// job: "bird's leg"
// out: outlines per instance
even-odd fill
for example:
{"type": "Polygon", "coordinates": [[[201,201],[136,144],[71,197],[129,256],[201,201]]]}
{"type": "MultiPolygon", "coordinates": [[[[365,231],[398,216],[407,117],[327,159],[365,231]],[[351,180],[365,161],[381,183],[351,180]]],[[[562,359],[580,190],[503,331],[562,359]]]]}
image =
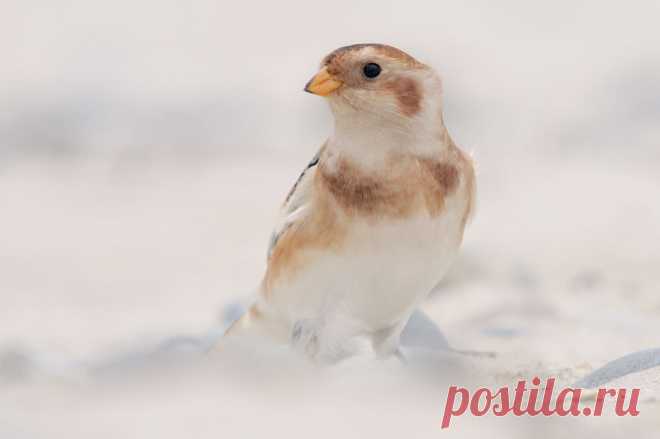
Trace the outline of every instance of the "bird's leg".
{"type": "Polygon", "coordinates": [[[387,357],[391,355],[395,355],[401,359],[403,356],[400,350],[400,339],[401,333],[406,322],[406,319],[403,322],[384,328],[373,333],[372,339],[374,352],[380,357],[387,357]]]}
{"type": "Polygon", "coordinates": [[[310,319],[299,320],[294,324],[291,333],[291,343],[294,348],[303,353],[315,362],[322,364],[334,364],[345,359],[356,355],[373,353],[371,338],[362,331],[357,329],[355,324],[348,319],[335,319],[326,317],[323,321],[310,319]]]}
{"type": "Polygon", "coordinates": [[[310,319],[304,319],[296,322],[293,326],[291,334],[291,344],[294,349],[302,352],[306,355],[312,358],[316,357],[316,356],[319,351],[319,325],[310,319]]]}

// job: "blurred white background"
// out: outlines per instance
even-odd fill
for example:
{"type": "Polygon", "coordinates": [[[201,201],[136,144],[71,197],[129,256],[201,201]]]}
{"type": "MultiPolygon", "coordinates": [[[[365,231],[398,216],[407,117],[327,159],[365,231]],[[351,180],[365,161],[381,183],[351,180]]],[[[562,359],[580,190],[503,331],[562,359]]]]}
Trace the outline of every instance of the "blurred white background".
{"type": "Polygon", "coordinates": [[[474,155],[479,167],[479,208],[452,276],[425,307],[455,346],[498,351],[522,364],[508,369],[512,377],[534,364],[540,370],[566,370],[572,378],[628,352],[660,345],[660,203],[660,3],[653,1],[512,1],[363,2],[257,1],[19,1],[1,0],[0,12],[0,351],[45,352],[85,359],[174,334],[203,332],[217,325],[223,304],[249,296],[264,269],[266,245],[275,211],[295,178],[331,130],[331,116],[322,100],[301,91],[323,55],[340,46],[363,41],[393,44],[438,69],[444,79],[446,123],[456,142],[474,155]]]}

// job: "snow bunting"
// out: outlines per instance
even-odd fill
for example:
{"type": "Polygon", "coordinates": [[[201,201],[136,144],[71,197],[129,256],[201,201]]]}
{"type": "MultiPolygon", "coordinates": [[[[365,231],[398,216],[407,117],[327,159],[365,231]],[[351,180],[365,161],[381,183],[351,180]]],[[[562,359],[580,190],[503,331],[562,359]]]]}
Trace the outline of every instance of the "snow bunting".
{"type": "Polygon", "coordinates": [[[433,69],[394,47],[378,44],[358,44],[336,49],[323,59],[319,71],[305,86],[305,91],[324,97],[330,105],[335,121],[334,131],[300,176],[286,197],[268,251],[268,263],[257,300],[247,313],[230,328],[227,334],[258,333],[289,343],[319,362],[334,362],[351,355],[368,352],[382,357],[397,352],[400,334],[413,311],[445,274],[456,255],[475,201],[475,180],[472,162],[452,141],[443,123],[440,79],[433,69]]]}

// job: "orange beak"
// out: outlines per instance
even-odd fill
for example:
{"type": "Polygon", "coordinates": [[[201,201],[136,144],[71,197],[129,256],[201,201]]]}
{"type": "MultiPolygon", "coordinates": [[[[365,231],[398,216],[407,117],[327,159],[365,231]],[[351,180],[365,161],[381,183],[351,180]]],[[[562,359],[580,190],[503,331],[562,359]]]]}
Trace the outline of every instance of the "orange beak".
{"type": "Polygon", "coordinates": [[[305,86],[304,91],[321,96],[327,96],[342,85],[342,82],[329,73],[326,67],[323,67],[305,86]]]}

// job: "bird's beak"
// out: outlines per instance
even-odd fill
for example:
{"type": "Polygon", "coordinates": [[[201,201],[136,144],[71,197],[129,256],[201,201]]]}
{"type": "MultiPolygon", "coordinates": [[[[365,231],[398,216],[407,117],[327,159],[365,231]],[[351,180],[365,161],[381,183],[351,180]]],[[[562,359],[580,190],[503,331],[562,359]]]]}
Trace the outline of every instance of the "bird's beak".
{"type": "Polygon", "coordinates": [[[330,74],[325,66],[305,85],[304,91],[322,96],[327,96],[342,85],[342,82],[337,79],[331,74],[330,74]]]}

